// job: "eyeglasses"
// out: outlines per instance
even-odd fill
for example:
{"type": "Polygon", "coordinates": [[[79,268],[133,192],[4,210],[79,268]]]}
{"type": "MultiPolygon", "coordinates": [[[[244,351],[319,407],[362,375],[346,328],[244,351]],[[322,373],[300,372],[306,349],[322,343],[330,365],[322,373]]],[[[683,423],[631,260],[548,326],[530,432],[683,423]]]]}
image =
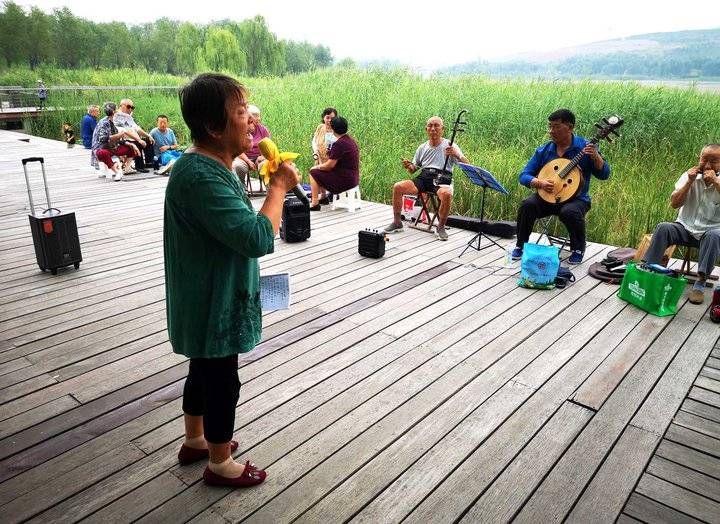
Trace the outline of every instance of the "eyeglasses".
{"type": "Polygon", "coordinates": [[[135,106],[133,105],[126,105],[127,108],[133,110],[135,109],[135,106]]]}

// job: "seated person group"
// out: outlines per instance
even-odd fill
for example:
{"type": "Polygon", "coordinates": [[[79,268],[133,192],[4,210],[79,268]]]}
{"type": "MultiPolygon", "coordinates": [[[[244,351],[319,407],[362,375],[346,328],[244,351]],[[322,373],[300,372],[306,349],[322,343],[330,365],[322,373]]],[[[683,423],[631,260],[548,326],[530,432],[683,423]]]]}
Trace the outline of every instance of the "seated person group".
{"type": "Polygon", "coordinates": [[[131,99],[123,99],[118,107],[114,102],[106,102],[102,109],[104,116],[100,121],[95,122],[101,109],[95,105],[90,105],[80,124],[83,145],[91,151],[91,165],[100,170],[100,177],[112,176],[113,180],[118,181],[126,175],[138,172],[147,173],[152,167],[157,166],[159,174],[166,174],[181,153],[173,130],[168,127],[168,117],[164,115],[157,115],[157,126],[148,133],[136,123],[132,115],[135,107],[131,99]]]}

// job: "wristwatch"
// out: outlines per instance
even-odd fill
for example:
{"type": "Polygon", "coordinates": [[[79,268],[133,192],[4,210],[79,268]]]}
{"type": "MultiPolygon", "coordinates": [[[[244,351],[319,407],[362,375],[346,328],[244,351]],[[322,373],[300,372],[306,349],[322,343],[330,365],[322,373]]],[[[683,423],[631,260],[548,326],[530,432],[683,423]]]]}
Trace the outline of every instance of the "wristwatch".
{"type": "Polygon", "coordinates": [[[313,158],[314,160],[318,160],[319,158],[319,156],[316,152],[314,155],[313,153],[313,158]]]}

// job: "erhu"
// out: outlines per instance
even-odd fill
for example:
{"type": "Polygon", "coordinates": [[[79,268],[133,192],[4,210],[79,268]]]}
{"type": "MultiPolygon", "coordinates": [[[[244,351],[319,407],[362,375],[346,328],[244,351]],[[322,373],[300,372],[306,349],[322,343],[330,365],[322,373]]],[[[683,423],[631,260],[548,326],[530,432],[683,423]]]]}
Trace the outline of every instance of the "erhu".
{"type": "MultiPolygon", "coordinates": [[[[448,147],[452,147],[457,133],[460,132],[464,132],[464,126],[468,123],[463,120],[463,115],[469,111],[462,109],[458,115],[453,125],[453,129],[448,147]]],[[[437,175],[434,180],[434,185],[438,186],[438,178],[445,175],[449,158],[446,154],[442,172],[437,175]]]]}

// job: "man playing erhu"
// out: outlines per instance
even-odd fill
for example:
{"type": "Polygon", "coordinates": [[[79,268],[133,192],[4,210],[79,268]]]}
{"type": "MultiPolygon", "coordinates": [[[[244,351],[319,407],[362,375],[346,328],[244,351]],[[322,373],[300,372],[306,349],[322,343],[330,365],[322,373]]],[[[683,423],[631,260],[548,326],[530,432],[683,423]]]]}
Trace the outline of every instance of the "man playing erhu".
{"type": "Polygon", "coordinates": [[[453,196],[452,171],[457,162],[470,163],[456,144],[451,145],[449,139],[443,138],[444,126],[442,118],[433,115],[426,124],[427,141],[419,146],[412,161],[401,159],[402,165],[409,173],[413,174],[420,169],[420,174],[411,180],[407,179],[396,183],[393,188],[393,222],[384,229],[385,233],[404,229],[401,219],[402,198],[403,194],[435,193],[439,200],[437,235],[440,240],[447,240],[448,236],[445,227],[453,196]]]}

